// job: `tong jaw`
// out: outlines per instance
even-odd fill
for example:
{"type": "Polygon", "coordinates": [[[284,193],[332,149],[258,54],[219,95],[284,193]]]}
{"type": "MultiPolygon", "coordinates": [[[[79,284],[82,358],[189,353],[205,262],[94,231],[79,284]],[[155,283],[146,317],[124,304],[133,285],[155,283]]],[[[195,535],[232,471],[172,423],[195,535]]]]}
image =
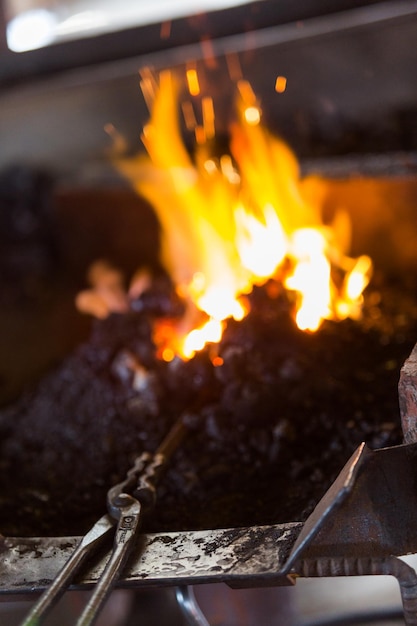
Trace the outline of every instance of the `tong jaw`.
{"type": "Polygon", "coordinates": [[[135,462],[128,472],[125,479],[121,482],[109,489],[107,496],[107,506],[108,512],[115,520],[119,520],[125,509],[132,505],[132,501],[135,500],[139,502],[143,509],[149,509],[155,504],[156,496],[156,484],[166,460],[164,455],[160,453],[152,454],[145,452],[136,458],[135,462]]]}

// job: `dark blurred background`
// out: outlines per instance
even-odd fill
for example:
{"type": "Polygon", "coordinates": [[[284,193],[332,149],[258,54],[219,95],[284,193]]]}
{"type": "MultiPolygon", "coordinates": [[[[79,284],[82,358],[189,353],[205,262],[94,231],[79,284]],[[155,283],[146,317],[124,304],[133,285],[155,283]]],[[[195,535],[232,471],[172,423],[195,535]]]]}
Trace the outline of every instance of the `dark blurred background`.
{"type": "MultiPolygon", "coordinates": [[[[196,15],[184,15],[191,10],[185,2],[182,16],[146,15],[147,24],[130,26],[133,19],[128,16],[118,32],[109,32],[109,28],[118,24],[112,13],[110,26],[104,19],[106,3],[84,3],[81,13],[74,13],[77,5],[66,3],[67,29],[47,46],[17,53],[8,49],[5,34],[11,7],[3,3],[0,55],[0,166],[12,162],[33,162],[66,172],[105,159],[111,144],[106,128],[111,124],[123,138],[129,151],[141,148],[139,133],[149,114],[139,86],[139,71],[146,66],[154,69],[173,68],[181,78],[191,63],[199,73],[202,97],[208,94],[214,98],[217,136],[224,135],[234,114],[234,80],[238,74],[250,81],[262,107],[264,122],[287,140],[302,158],[365,153],[414,152],[417,144],[417,46],[417,2],[413,0],[378,1],[338,0],[312,0],[301,2],[260,0],[196,15]],[[286,79],[284,92],[276,92],[275,85],[278,75],[286,79]]],[[[44,2],[51,13],[59,13],[59,5],[44,2]]]]}

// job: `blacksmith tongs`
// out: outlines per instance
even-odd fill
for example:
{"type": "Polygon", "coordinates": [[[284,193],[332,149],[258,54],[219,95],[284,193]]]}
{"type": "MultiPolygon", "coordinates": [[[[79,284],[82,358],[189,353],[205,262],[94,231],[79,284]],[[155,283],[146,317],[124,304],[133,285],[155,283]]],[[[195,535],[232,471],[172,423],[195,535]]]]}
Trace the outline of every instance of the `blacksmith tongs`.
{"type": "Polygon", "coordinates": [[[154,454],[146,452],[137,457],[134,464],[123,481],[109,489],[107,496],[107,505],[108,513],[102,516],[85,535],[66,564],[35,604],[21,626],[39,626],[42,619],[52,608],[71,583],[75,575],[87,558],[96,550],[117,524],[114,539],[112,553],[102,575],[95,588],[83,612],[77,621],[76,626],[90,626],[94,623],[110,592],[117,581],[132,550],[139,528],[143,510],[152,507],[155,499],[157,478],[182,439],[187,429],[180,417],[154,454]]]}

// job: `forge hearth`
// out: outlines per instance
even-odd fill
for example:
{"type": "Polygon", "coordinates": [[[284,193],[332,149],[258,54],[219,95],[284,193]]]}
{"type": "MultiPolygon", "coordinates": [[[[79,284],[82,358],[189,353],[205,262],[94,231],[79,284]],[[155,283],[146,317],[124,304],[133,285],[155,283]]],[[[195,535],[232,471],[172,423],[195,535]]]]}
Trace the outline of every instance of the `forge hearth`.
{"type": "MultiPolygon", "coordinates": [[[[206,350],[188,363],[163,363],[156,359],[150,332],[150,319],[155,313],[155,302],[173,303],[170,282],[160,274],[153,297],[136,301],[131,311],[94,322],[91,331],[82,325],[81,344],[21,399],[2,411],[2,455],[1,516],[4,535],[80,535],[102,512],[108,487],[118,481],[141,450],[154,451],[175,419],[203,394],[204,402],[188,417],[192,433],[177,454],[160,488],[157,507],[144,526],[146,531],[157,532],[251,526],[261,524],[304,521],[358,444],[364,440],[374,449],[402,442],[397,387],[400,368],[412,349],[417,334],[416,279],[409,266],[411,248],[404,246],[404,258],[397,255],[395,271],[389,272],[382,253],[400,249],[389,218],[378,242],[371,239],[377,261],[375,276],[366,293],[363,320],[327,323],[314,335],[298,331],[289,315],[289,299],[274,281],[251,293],[251,313],[243,322],[230,322],[218,350],[224,365],[215,368],[206,350]],[[124,368],[126,353],[138,358],[151,374],[150,381],[139,391],[132,386],[131,375],[124,368]]],[[[111,259],[129,276],[135,269],[136,242],[120,248],[110,205],[106,220],[101,219],[99,231],[90,230],[94,244],[78,247],[76,254],[65,237],[61,247],[61,263],[66,272],[75,265],[79,279],[70,284],[74,296],[82,285],[82,270],[114,235],[111,259]]],[[[379,192],[379,215],[389,216],[389,203],[395,196],[397,214],[412,215],[408,202],[415,192],[415,183],[405,180],[329,182],[329,197],[341,188],[360,215],[357,198],[368,204],[370,195],[355,195],[349,185],[379,192]],[[383,189],[386,203],[380,202],[383,189]]],[[[67,227],[63,234],[86,232],[86,224],[95,224],[103,194],[72,191],[60,194],[58,218],[67,227]],[[82,201],[86,211],[78,211],[82,201]]],[[[105,195],[126,218],[118,228],[129,231],[129,218],[139,223],[149,208],[139,208],[128,191],[114,191],[105,195]]],[[[360,232],[354,244],[361,251],[370,220],[363,220],[365,234],[360,232]]],[[[43,290],[57,279],[48,273],[43,276],[43,290]]],[[[44,334],[45,351],[55,337],[44,334]]],[[[17,306],[33,308],[36,298],[17,306]]],[[[152,220],[154,237],[157,242],[157,231],[152,220]]]]}

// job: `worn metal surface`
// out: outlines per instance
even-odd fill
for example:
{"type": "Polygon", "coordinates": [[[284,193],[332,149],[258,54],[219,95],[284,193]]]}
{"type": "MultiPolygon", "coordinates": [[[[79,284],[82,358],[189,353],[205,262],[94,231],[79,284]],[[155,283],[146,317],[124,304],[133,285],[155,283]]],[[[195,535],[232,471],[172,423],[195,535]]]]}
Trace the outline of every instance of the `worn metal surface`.
{"type": "Polygon", "coordinates": [[[405,623],[409,626],[417,625],[417,575],[414,569],[402,561],[398,556],[417,552],[417,536],[415,530],[417,526],[417,443],[412,443],[371,451],[364,443],[359,447],[305,523],[281,572],[293,576],[315,577],[379,575],[391,575],[395,577],[400,587],[405,623]]]}
{"type": "Polygon", "coordinates": [[[383,449],[371,450],[365,445],[359,447],[307,521],[294,547],[286,567],[287,571],[298,558],[353,557],[361,558],[365,557],[378,558],[417,553],[417,443],[401,445],[383,449]]]}
{"type": "MultiPolygon", "coordinates": [[[[417,552],[417,489],[417,444],[409,444],[373,451],[363,445],[357,450],[306,522],[229,529],[149,534],[140,537],[121,580],[123,586],[142,584],[153,585],[172,585],[214,582],[226,582],[233,586],[247,587],[268,584],[287,584],[287,576],[294,573],[303,575],[298,566],[302,560],[316,561],[326,559],[381,559],[417,552]]],[[[0,594],[39,591],[48,586],[70,556],[80,538],[4,538],[0,550],[0,594]]],[[[102,574],[109,555],[102,554],[76,582],[76,586],[93,585],[102,574]]]]}
{"type": "MultiPolygon", "coordinates": [[[[120,581],[119,586],[146,585],[173,585],[215,582],[227,582],[234,586],[261,586],[265,584],[287,584],[287,579],[279,574],[302,527],[301,522],[258,527],[190,532],[179,532],[142,535],[120,581]]],[[[80,538],[4,538],[0,552],[0,595],[41,591],[49,585],[72,553],[80,538]]],[[[101,557],[84,572],[81,578],[76,581],[75,587],[92,585],[100,578],[109,555],[101,557]]]]}

